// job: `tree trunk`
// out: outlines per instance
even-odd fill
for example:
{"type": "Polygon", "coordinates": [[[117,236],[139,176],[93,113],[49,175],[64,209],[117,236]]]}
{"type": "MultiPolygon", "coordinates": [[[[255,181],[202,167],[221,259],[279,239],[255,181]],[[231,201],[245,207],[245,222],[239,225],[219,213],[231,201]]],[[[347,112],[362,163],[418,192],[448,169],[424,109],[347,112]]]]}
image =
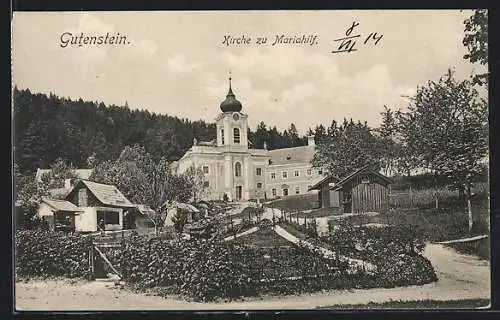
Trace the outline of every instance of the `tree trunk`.
{"type": "Polygon", "coordinates": [[[467,183],[467,186],[466,197],[467,203],[468,219],[469,233],[472,229],[473,225],[473,219],[471,201],[471,184],[469,180],[467,183]]]}
{"type": "Polygon", "coordinates": [[[439,209],[439,203],[438,188],[437,173],[435,170],[434,174],[434,178],[435,192],[435,209],[439,209]]]}
{"type": "Polygon", "coordinates": [[[409,189],[409,196],[410,204],[410,208],[413,208],[413,197],[412,188],[410,184],[409,189]]]}

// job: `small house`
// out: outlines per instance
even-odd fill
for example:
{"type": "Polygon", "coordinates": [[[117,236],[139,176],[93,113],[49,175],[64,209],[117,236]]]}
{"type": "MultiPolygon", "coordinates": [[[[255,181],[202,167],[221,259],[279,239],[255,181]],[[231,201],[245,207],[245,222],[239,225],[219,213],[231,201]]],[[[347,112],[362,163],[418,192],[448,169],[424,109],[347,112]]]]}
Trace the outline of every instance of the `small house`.
{"type": "Polygon", "coordinates": [[[39,208],[38,212],[39,216],[46,225],[50,231],[59,231],[70,232],[70,233],[75,231],[75,216],[81,212],[81,209],[76,206],[72,203],[68,201],[64,200],[46,198],[42,198],[39,208]]]}
{"type": "Polygon", "coordinates": [[[75,231],[89,232],[98,231],[102,229],[107,230],[120,230],[124,229],[124,212],[137,207],[133,204],[114,186],[98,183],[86,180],[79,180],[66,197],[66,200],[79,207],[82,212],[75,215],[75,231]]]}
{"type": "Polygon", "coordinates": [[[137,204],[135,208],[128,210],[124,213],[124,229],[132,229],[143,230],[154,229],[154,224],[153,220],[156,212],[151,208],[147,205],[141,204],[137,204]]]}
{"type": "Polygon", "coordinates": [[[331,177],[326,178],[314,185],[310,189],[320,190],[319,195],[319,200],[322,207],[338,208],[339,213],[353,213],[376,212],[382,213],[387,212],[389,208],[388,199],[388,187],[392,180],[376,171],[367,165],[350,174],[342,179],[331,177]]]}

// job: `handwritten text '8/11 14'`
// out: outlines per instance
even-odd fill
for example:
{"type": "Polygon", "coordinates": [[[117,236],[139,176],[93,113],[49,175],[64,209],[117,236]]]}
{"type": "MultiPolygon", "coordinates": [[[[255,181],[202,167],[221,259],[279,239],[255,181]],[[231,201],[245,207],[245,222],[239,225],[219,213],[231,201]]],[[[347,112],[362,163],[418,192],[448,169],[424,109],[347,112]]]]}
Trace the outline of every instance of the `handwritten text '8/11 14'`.
{"type": "MultiPolygon", "coordinates": [[[[333,40],[336,42],[340,42],[340,43],[336,50],[332,51],[332,53],[340,53],[344,52],[348,53],[354,51],[358,51],[355,47],[357,38],[359,38],[362,36],[359,34],[351,35],[353,31],[359,24],[358,22],[354,21],[351,26],[347,29],[345,33],[345,37],[340,38],[333,40]]],[[[382,39],[383,35],[376,32],[372,32],[364,38],[363,45],[365,45],[372,41],[376,46],[381,39],[382,39]]]]}

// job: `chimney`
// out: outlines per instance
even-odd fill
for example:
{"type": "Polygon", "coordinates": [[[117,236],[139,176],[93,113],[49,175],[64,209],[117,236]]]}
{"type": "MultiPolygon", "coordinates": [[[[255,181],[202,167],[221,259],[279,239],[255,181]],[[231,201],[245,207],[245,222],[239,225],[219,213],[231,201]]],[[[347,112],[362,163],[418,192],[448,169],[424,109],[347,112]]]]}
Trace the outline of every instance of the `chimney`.
{"type": "Polygon", "coordinates": [[[308,142],[308,146],[315,146],[315,143],[314,136],[312,135],[308,136],[307,135],[308,142]]]}
{"type": "Polygon", "coordinates": [[[71,190],[71,179],[65,179],[64,182],[64,188],[69,190],[70,188],[71,190]]]}
{"type": "Polygon", "coordinates": [[[267,141],[264,141],[263,144],[263,149],[267,150],[267,141]]]}

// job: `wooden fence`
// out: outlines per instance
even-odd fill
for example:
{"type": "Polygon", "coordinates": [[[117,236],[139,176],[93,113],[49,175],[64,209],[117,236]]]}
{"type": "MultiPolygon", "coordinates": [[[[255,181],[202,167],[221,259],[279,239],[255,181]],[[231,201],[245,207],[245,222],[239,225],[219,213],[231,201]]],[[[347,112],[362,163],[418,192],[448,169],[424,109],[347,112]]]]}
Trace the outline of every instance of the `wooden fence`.
{"type": "MultiPolygon", "coordinates": [[[[104,277],[106,273],[111,272],[115,274],[120,278],[123,276],[121,270],[113,265],[107,254],[112,250],[119,250],[123,252],[125,244],[125,232],[121,231],[122,232],[105,233],[89,235],[87,240],[90,242],[88,258],[89,256],[89,265],[91,272],[89,276],[89,280],[93,280],[98,277],[104,277]]],[[[121,261],[120,266],[124,265],[121,261]]]]}
{"type": "Polygon", "coordinates": [[[450,190],[446,188],[432,189],[415,189],[411,187],[406,190],[393,190],[388,194],[389,208],[393,209],[398,208],[416,208],[429,207],[434,205],[437,197],[439,201],[458,197],[458,191],[454,190],[450,190]]]}

